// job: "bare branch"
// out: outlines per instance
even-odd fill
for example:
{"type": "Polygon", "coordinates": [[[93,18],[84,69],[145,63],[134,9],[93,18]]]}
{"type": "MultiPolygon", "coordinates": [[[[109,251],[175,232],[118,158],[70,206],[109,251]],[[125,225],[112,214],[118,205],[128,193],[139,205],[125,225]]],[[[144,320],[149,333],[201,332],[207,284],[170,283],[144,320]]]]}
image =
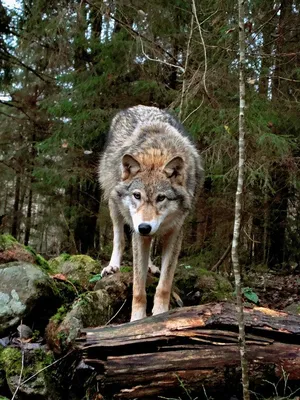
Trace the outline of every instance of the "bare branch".
{"type": "Polygon", "coordinates": [[[181,70],[180,71],[184,73],[185,72],[184,68],[178,65],[172,64],[167,62],[159,59],[155,59],[151,58],[145,53],[142,40],[140,36],[140,39],[141,45],[143,56],[144,54],[145,58],[151,61],[157,62],[161,64],[169,66],[173,68],[177,68],[181,70]]]}
{"type": "Polygon", "coordinates": [[[204,99],[204,97],[202,97],[202,100],[199,106],[196,107],[193,111],[189,113],[187,117],[183,120],[183,123],[193,114],[202,106],[204,99]]]}
{"type": "Polygon", "coordinates": [[[209,99],[210,97],[207,88],[206,84],[207,64],[207,54],[205,42],[203,37],[201,25],[198,19],[196,6],[195,1],[196,0],[192,0],[192,9],[194,17],[195,17],[196,23],[198,27],[199,32],[203,48],[204,54],[204,69],[203,76],[202,80],[204,89],[206,94],[209,99]]]}
{"type": "Polygon", "coordinates": [[[117,312],[109,319],[104,326],[106,326],[117,316],[124,306],[127,300],[126,298],[123,303],[117,312]]]}
{"type": "Polygon", "coordinates": [[[223,254],[216,264],[211,268],[211,271],[215,271],[218,270],[218,269],[222,264],[229,254],[232,247],[232,242],[231,240],[228,246],[223,254]]]}

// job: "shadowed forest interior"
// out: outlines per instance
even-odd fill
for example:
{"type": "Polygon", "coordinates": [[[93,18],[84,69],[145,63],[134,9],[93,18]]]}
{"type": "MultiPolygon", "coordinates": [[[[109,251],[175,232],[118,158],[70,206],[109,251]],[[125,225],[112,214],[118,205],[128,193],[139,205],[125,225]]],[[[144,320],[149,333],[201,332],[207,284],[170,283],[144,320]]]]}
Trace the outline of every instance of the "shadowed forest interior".
{"type": "MultiPolygon", "coordinates": [[[[0,108],[0,211],[1,233],[9,233],[22,243],[31,246],[46,258],[54,257],[60,253],[85,254],[108,261],[112,246],[112,230],[107,206],[102,204],[97,175],[98,158],[103,148],[111,119],[121,109],[140,104],[151,105],[167,109],[179,118],[193,138],[205,161],[205,182],[198,201],[186,224],[182,256],[197,256],[200,264],[211,269],[222,259],[222,268],[229,272],[231,267],[230,254],[238,164],[238,36],[236,3],[231,1],[196,1],[197,18],[192,14],[190,3],[182,0],[172,2],[163,0],[112,1],[100,0],[70,1],[20,0],[13,4],[0,1],[0,77],[1,81],[0,108]]],[[[249,0],[246,21],[246,158],[240,253],[242,266],[249,269],[257,265],[274,269],[299,268],[300,254],[299,181],[300,19],[300,4],[299,0],[263,1],[249,0]]]]}

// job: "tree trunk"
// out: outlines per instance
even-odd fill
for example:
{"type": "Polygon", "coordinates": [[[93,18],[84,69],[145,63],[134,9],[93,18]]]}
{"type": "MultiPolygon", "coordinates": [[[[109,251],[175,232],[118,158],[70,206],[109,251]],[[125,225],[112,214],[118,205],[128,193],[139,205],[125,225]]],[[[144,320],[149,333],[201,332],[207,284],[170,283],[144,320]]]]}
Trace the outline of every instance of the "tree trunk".
{"type": "Polygon", "coordinates": [[[25,234],[24,241],[24,245],[27,246],[29,242],[31,227],[32,206],[33,191],[32,188],[32,178],[31,180],[31,184],[29,192],[28,201],[27,212],[26,219],[25,234]]]}
{"type": "MultiPolygon", "coordinates": [[[[205,305],[182,308],[132,323],[127,323],[122,325],[87,329],[83,331],[83,337],[78,339],[84,355],[84,362],[94,367],[96,372],[101,394],[110,396],[114,399],[156,399],[160,396],[177,397],[182,389],[190,394],[203,395],[204,387],[207,395],[222,399],[235,395],[240,395],[242,390],[241,381],[238,324],[235,305],[228,303],[213,303],[205,305]]],[[[288,375],[290,388],[300,386],[300,317],[260,307],[245,308],[247,356],[249,363],[250,388],[262,394],[266,388],[272,393],[272,382],[277,384],[283,373],[288,375]]]]}
{"type": "Polygon", "coordinates": [[[245,64],[246,60],[245,55],[245,30],[244,26],[245,20],[245,0],[238,0],[239,28],[239,149],[238,147],[239,154],[238,175],[237,188],[235,202],[235,211],[233,235],[232,246],[232,261],[235,280],[235,288],[237,304],[237,310],[239,330],[239,343],[240,357],[242,372],[243,394],[244,400],[250,400],[249,387],[248,368],[245,339],[245,332],[242,297],[242,287],[240,266],[239,257],[239,251],[240,235],[242,211],[243,190],[244,182],[245,148],[245,64]]]}
{"type": "Polygon", "coordinates": [[[11,231],[12,237],[13,235],[16,239],[18,234],[19,228],[18,230],[19,224],[19,209],[20,195],[21,181],[21,177],[20,173],[17,173],[16,180],[15,189],[15,193],[13,209],[13,218],[11,231]]]}

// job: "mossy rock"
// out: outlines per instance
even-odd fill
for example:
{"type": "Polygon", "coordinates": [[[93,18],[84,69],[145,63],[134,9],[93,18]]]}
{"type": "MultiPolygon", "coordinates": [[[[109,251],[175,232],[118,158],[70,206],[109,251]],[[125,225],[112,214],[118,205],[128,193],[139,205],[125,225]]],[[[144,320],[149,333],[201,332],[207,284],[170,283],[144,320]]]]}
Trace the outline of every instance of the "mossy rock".
{"type": "MultiPolygon", "coordinates": [[[[53,354],[52,353],[41,348],[36,350],[25,351],[24,356],[24,365],[22,375],[23,381],[32,376],[36,373],[39,372],[35,377],[19,387],[18,394],[21,398],[29,398],[33,400],[43,398],[51,400],[58,399],[57,394],[53,385],[53,370],[50,368],[43,370],[43,368],[51,364],[54,360],[53,354]]],[[[0,362],[5,372],[6,381],[11,392],[14,393],[18,385],[20,373],[22,366],[22,354],[20,349],[9,347],[3,350],[0,355],[0,362]]]]}
{"type": "Polygon", "coordinates": [[[31,246],[24,246],[24,247],[27,251],[33,255],[34,259],[34,264],[38,265],[42,270],[48,273],[53,273],[53,272],[49,264],[45,259],[44,257],[37,253],[35,251],[31,246]]]}
{"type": "Polygon", "coordinates": [[[101,268],[100,263],[96,261],[90,257],[86,255],[73,255],[63,262],[57,265],[57,272],[62,274],[68,279],[80,283],[83,287],[88,288],[90,279],[96,274],[100,272],[101,268]]]}
{"type": "Polygon", "coordinates": [[[66,351],[71,347],[83,328],[100,326],[106,324],[112,316],[114,311],[112,306],[111,299],[106,290],[98,290],[91,292],[86,292],[77,299],[69,310],[65,307],[60,307],[51,319],[46,329],[46,333],[47,341],[51,349],[56,353],[61,353],[66,351]]]}
{"type": "Polygon", "coordinates": [[[194,266],[190,263],[181,265],[178,268],[175,275],[174,284],[180,291],[180,295],[185,305],[197,305],[206,302],[228,300],[233,298],[233,289],[231,284],[227,279],[220,275],[198,266],[194,266]]]}
{"type": "Polygon", "coordinates": [[[59,296],[56,286],[52,279],[38,267],[29,263],[21,262],[13,262],[0,265],[0,335],[20,323],[21,319],[29,318],[37,324],[46,318],[52,310],[56,308],[59,296]]]}
{"type": "Polygon", "coordinates": [[[8,234],[2,234],[4,235],[0,235],[0,250],[1,252],[6,250],[10,248],[14,245],[18,243],[16,239],[12,236],[8,234]]]}
{"type": "Polygon", "coordinates": [[[25,246],[19,243],[13,236],[9,235],[0,235],[0,264],[2,264],[14,261],[22,261],[37,265],[45,272],[52,272],[47,261],[39,254],[37,254],[33,248],[29,246],[25,246]]]}
{"type": "Polygon", "coordinates": [[[30,252],[21,244],[13,237],[10,235],[0,235],[0,264],[3,264],[14,261],[21,261],[28,262],[34,264],[35,262],[35,256],[30,252]]]}
{"type": "Polygon", "coordinates": [[[58,256],[49,260],[48,263],[52,271],[55,273],[59,272],[60,270],[61,265],[70,259],[71,255],[70,255],[67,253],[63,253],[58,256]]]}

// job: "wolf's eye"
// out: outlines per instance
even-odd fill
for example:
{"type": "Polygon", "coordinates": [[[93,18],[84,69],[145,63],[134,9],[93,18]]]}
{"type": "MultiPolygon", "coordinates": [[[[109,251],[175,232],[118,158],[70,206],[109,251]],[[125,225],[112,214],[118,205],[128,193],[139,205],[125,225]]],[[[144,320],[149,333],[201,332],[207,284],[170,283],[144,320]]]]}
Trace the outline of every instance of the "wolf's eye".
{"type": "Polygon", "coordinates": [[[161,202],[165,200],[166,196],[164,195],[158,195],[156,199],[157,202],[161,202]]]}
{"type": "Polygon", "coordinates": [[[133,197],[138,200],[142,199],[141,198],[141,194],[137,192],[135,192],[134,194],[133,192],[133,197]]]}

